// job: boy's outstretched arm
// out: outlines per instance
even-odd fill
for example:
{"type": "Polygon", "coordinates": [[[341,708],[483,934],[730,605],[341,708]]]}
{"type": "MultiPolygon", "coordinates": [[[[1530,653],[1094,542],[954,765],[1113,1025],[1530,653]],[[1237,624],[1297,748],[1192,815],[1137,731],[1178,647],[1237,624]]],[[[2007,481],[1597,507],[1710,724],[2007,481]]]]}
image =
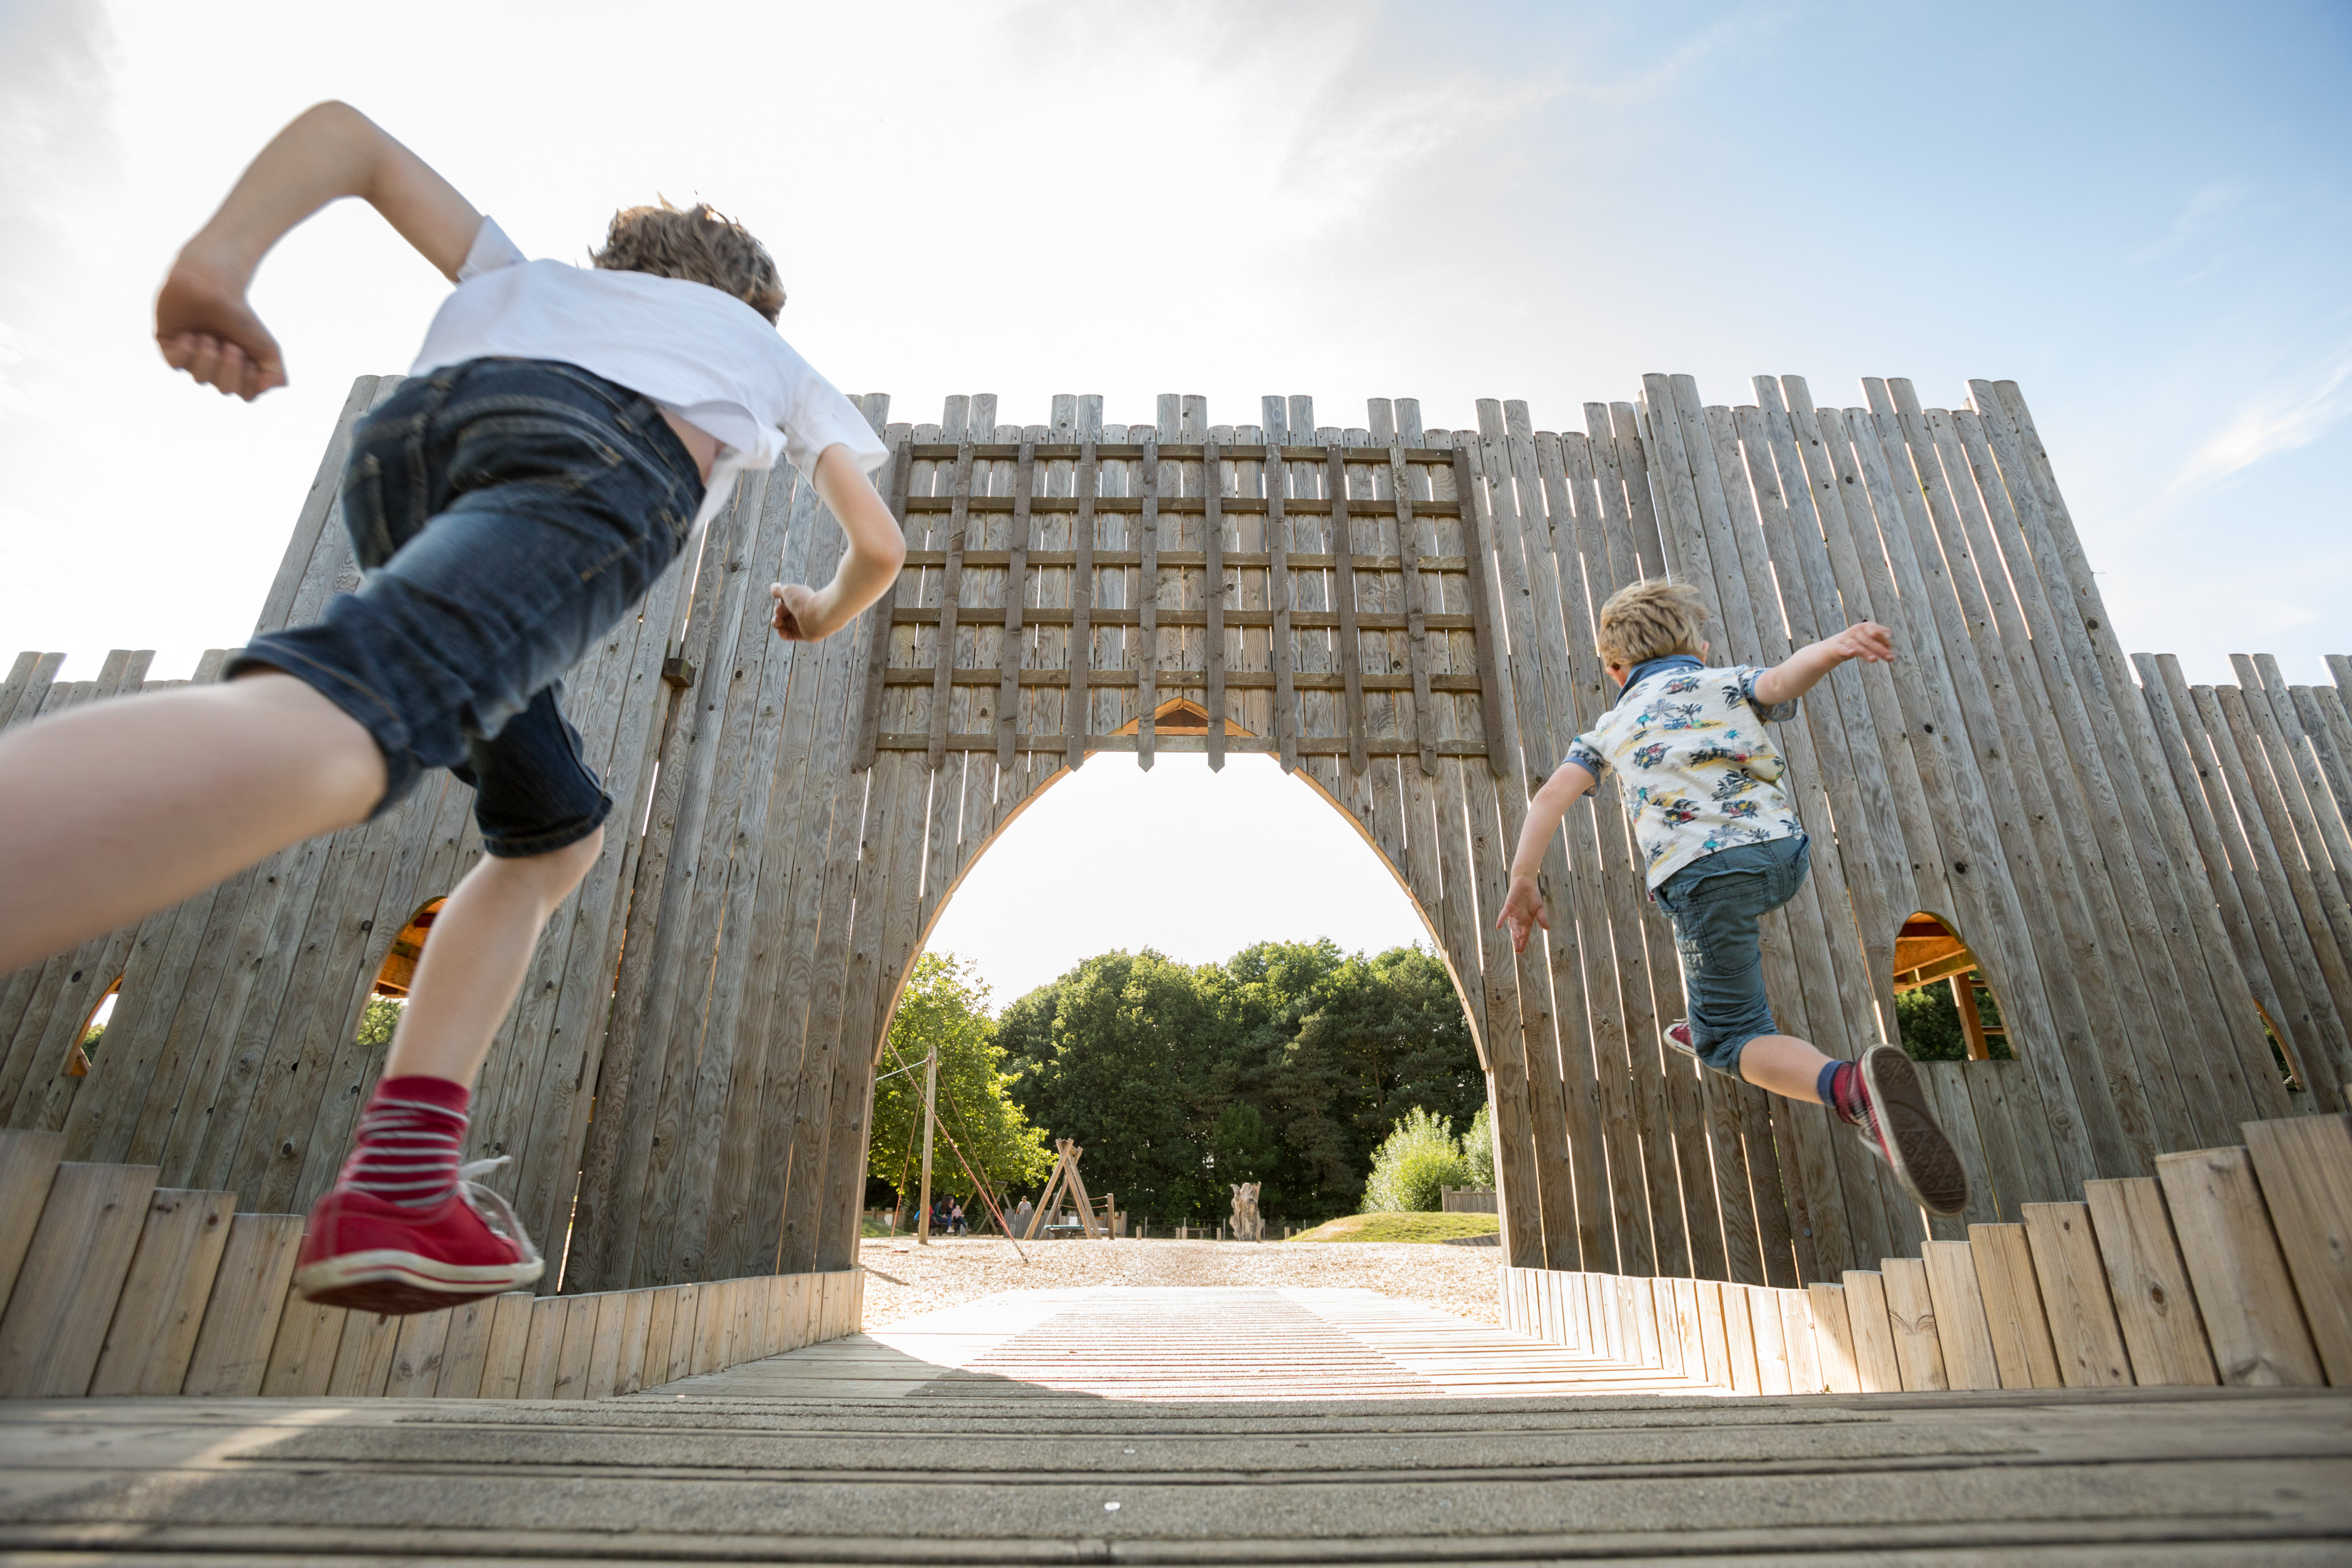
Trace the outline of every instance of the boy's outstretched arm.
{"type": "Polygon", "coordinates": [[[1580,764],[1570,761],[1554,772],[1531,802],[1511,864],[1509,888],[1496,927],[1509,926],[1515,952],[1523,952],[1536,925],[1549,930],[1538,885],[1538,873],[1550,840],[1569,806],[1598,784],[1594,775],[1580,764]]]}
{"type": "Polygon", "coordinates": [[[1894,650],[1889,628],[1873,621],[1864,621],[1793,652],[1790,657],[1758,678],[1754,687],[1755,699],[1769,706],[1800,698],[1843,662],[1858,658],[1866,662],[1893,662],[1894,650]]]}
{"type": "Polygon", "coordinates": [[[250,399],[287,382],[280,348],[246,302],[246,292],[262,258],[289,230],[335,199],[354,196],[368,200],[407,241],[454,282],[480,226],[481,216],[456,189],[411,152],[347,104],[329,100],[306,110],[273,138],[239,178],[218,211],[179,253],[157,299],[156,339],[168,363],[226,395],[250,399]]]}
{"type": "Polygon", "coordinates": [[[816,641],[839,629],[889,590],[905,559],[905,543],[898,523],[845,447],[836,443],[821,455],[814,476],[819,495],[844,529],[848,546],[832,581],[820,590],[799,584],[771,585],[774,605],[771,626],[786,641],[816,641]]]}

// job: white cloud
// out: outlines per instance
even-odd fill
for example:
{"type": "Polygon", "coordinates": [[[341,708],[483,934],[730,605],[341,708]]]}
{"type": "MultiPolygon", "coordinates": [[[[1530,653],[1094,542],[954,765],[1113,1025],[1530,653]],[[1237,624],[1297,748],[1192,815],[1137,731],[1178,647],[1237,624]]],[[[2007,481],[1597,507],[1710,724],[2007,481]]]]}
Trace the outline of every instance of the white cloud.
{"type": "Polygon", "coordinates": [[[2219,433],[2196,448],[2172,487],[2179,492],[2229,477],[2268,458],[2305,447],[2323,437],[2336,423],[2352,412],[2352,347],[2303,384],[2260,396],[2242,406],[2219,433]]]}

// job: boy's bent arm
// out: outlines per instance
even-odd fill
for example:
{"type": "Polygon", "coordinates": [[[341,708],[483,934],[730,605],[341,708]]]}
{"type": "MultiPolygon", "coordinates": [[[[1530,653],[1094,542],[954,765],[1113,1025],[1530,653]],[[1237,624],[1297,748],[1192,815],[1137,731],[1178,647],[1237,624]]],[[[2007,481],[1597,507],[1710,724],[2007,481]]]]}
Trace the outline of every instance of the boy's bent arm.
{"type": "Polygon", "coordinates": [[[278,343],[246,303],[245,293],[263,256],[293,227],[335,199],[354,196],[368,200],[415,249],[454,281],[481,225],[481,216],[461,194],[406,148],[347,104],[329,101],[305,111],[271,140],[239,178],[218,211],[182,249],[158,297],[156,337],[168,363],[201,382],[248,400],[287,381],[278,343]]]}
{"type": "Polygon", "coordinates": [[[1756,700],[1768,707],[1800,698],[1841,664],[1855,658],[1867,662],[1892,662],[1894,652],[1890,630],[1878,623],[1864,620],[1792,653],[1787,659],[1756,678],[1753,689],[1756,700]]]}
{"type": "Polygon", "coordinates": [[[1597,785],[1597,778],[1581,764],[1570,761],[1559,767],[1531,800],[1511,865],[1509,889],[1496,926],[1510,929],[1515,952],[1523,952],[1535,926],[1549,930],[1537,879],[1542,858],[1569,806],[1597,785]]]}
{"type": "Polygon", "coordinates": [[[772,584],[770,592],[775,605],[771,626],[785,640],[815,641],[841,628],[890,589],[905,560],[905,542],[896,519],[845,447],[835,443],[820,456],[814,477],[820,497],[844,529],[848,547],[832,582],[821,590],[800,584],[772,584]]]}

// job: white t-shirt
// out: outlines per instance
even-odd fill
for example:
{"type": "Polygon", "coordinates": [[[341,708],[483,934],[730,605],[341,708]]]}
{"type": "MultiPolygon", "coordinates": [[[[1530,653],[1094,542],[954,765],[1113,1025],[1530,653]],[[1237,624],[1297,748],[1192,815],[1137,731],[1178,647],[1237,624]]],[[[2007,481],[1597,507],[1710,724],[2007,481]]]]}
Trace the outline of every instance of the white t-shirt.
{"type": "Polygon", "coordinates": [[[571,363],[642,395],[721,443],[694,526],[698,529],[726,503],[738,471],[771,468],[780,455],[807,477],[829,446],[844,445],[860,468],[871,474],[888,458],[887,449],[857,408],[802,358],[760,314],[738,298],[698,282],[526,258],[493,221],[485,217],[458,276],[458,286],[436,315],[410,375],[488,356],[571,363]]]}

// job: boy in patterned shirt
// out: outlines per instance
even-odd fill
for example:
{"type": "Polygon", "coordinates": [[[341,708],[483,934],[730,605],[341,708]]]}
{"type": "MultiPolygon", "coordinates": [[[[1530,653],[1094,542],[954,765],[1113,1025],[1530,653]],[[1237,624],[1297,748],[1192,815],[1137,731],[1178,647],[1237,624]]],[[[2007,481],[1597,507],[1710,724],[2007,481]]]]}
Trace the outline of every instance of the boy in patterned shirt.
{"type": "Polygon", "coordinates": [[[1549,928],[1537,881],[1543,853],[1567,809],[1615,767],[1654,900],[1671,915],[1685,973],[1687,1016],[1664,1031],[1666,1044],[1712,1068],[1787,1098],[1830,1105],[1929,1213],[1950,1216],[1967,1206],[1966,1172],[1928,1109],[1909,1058],[1895,1046],[1875,1045],[1857,1061],[1832,1060],[1806,1040],[1777,1032],[1763,981],[1756,921],[1796,895],[1808,871],[1808,837],[1781,784],[1786,766],[1764,726],[1794,717],[1800,697],[1845,660],[1892,661],[1892,639],[1885,626],[1864,621],[1797,651],[1775,668],[1706,666],[1703,600],[1689,585],[1654,579],[1620,590],[1601,610],[1598,650],[1622,693],[1616,704],[1570,745],[1568,757],[1532,801],[1512,864],[1509,891],[1499,920],[1521,952],[1536,925],[1549,928]]]}

